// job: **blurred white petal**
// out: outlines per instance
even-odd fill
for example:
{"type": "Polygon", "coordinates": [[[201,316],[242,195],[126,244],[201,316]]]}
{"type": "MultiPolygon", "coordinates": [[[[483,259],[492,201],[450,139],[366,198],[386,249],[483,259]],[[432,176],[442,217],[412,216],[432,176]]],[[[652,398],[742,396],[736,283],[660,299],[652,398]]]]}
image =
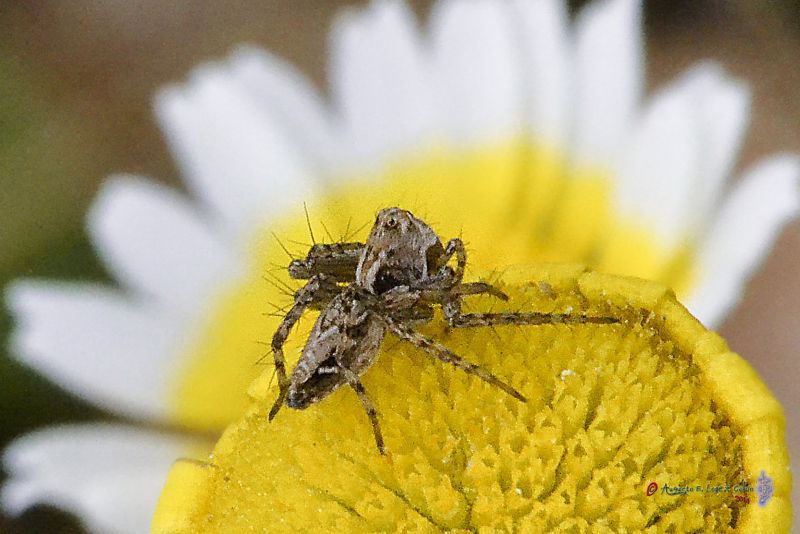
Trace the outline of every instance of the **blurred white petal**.
{"type": "Polygon", "coordinates": [[[209,291],[233,275],[235,261],[232,252],[214,235],[201,214],[184,197],[165,187],[148,180],[131,176],[115,176],[106,181],[88,214],[88,229],[98,252],[117,279],[129,289],[144,296],[154,297],[159,308],[170,307],[170,313],[192,316],[198,312],[198,303],[209,300],[209,291]],[[186,269],[186,263],[191,263],[192,269],[186,269]]]}
{"type": "Polygon", "coordinates": [[[321,168],[335,161],[336,144],[330,116],[324,101],[308,79],[290,64],[271,54],[255,47],[243,46],[232,55],[230,62],[231,76],[237,79],[241,87],[257,108],[267,110],[285,129],[286,134],[296,146],[301,147],[305,157],[317,167],[321,168]]]}
{"type": "Polygon", "coordinates": [[[713,216],[720,198],[724,182],[733,169],[749,122],[750,100],[749,90],[740,82],[727,76],[719,65],[709,62],[703,62],[690,69],[684,77],[685,82],[693,94],[696,121],[698,132],[698,143],[702,148],[702,156],[699,160],[698,176],[685,207],[685,215],[678,220],[684,222],[684,230],[704,227],[713,216]]]}
{"type": "Polygon", "coordinates": [[[373,3],[364,10],[348,10],[338,17],[332,31],[330,69],[332,91],[345,134],[347,163],[358,162],[358,166],[368,166],[428,141],[435,127],[435,114],[429,67],[426,62],[416,22],[404,2],[389,0],[373,3]]]}
{"type": "Polygon", "coordinates": [[[149,531],[149,523],[170,466],[179,457],[187,455],[191,441],[120,425],[98,424],[54,427],[32,433],[15,440],[3,453],[3,468],[11,476],[3,487],[0,501],[5,512],[15,515],[36,504],[50,504],[72,512],[79,516],[90,531],[117,534],[141,534],[149,531]]]}
{"type": "Polygon", "coordinates": [[[616,185],[616,196],[620,214],[631,218],[655,233],[656,240],[667,250],[672,250],[679,245],[684,237],[680,221],[696,180],[703,148],[700,142],[692,96],[686,84],[679,82],[664,90],[653,99],[633,129],[632,137],[622,159],[616,185]]]}
{"type": "Polygon", "coordinates": [[[605,168],[617,161],[627,139],[628,131],[642,93],[644,74],[640,0],[598,0],[587,5],[579,15],[577,25],[575,98],[574,107],[576,111],[573,156],[579,166],[598,166],[605,168]]]}
{"type": "Polygon", "coordinates": [[[161,91],[156,100],[157,115],[190,187],[217,216],[232,238],[253,238],[250,234],[258,223],[267,220],[288,206],[298,206],[311,195],[308,163],[283,129],[271,110],[255,105],[251,97],[223,65],[208,65],[195,71],[189,83],[180,87],[175,86],[161,91]]]}
{"type": "Polygon", "coordinates": [[[447,136],[458,146],[471,145],[476,142],[501,140],[523,132],[523,110],[522,61],[519,43],[514,39],[512,12],[507,4],[490,0],[444,0],[434,5],[431,15],[431,39],[433,47],[435,82],[439,90],[438,103],[447,136]]]}
{"type": "Polygon", "coordinates": [[[746,174],[726,201],[699,247],[697,272],[699,276],[696,289],[687,300],[686,305],[702,322],[715,327],[741,297],[744,281],[765,257],[786,222],[797,215],[800,205],[800,159],[794,155],[780,155],[760,163],[746,174]]]}
{"type": "Polygon", "coordinates": [[[570,125],[572,93],[570,63],[572,53],[569,40],[568,16],[564,2],[560,0],[514,0],[512,13],[520,27],[520,44],[523,56],[525,96],[528,120],[528,129],[534,140],[548,143],[550,147],[564,147],[567,143],[570,125]]]}
{"type": "Polygon", "coordinates": [[[24,280],[12,283],[6,290],[6,301],[16,320],[16,327],[11,336],[11,352],[14,357],[70,391],[115,412],[140,418],[163,419],[170,411],[169,387],[177,371],[179,350],[185,326],[175,322],[169,316],[138,306],[120,292],[92,284],[64,283],[24,280]]]}

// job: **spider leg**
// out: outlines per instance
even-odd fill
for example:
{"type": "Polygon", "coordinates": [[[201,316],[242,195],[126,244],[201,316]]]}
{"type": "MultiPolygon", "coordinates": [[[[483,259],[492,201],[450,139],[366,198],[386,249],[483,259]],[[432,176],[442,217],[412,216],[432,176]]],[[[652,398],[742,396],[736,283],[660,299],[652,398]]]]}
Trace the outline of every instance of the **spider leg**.
{"type": "Polygon", "coordinates": [[[477,365],[465,360],[442,345],[419,333],[398,323],[389,317],[381,316],[380,319],[384,322],[391,333],[423,350],[432,356],[444,362],[452,365],[470,374],[474,375],[488,383],[504,391],[515,398],[524,402],[528,401],[523,395],[511,386],[502,381],[489,372],[477,365]]]}
{"type": "Polygon", "coordinates": [[[482,294],[486,294],[505,301],[510,298],[497,288],[485,282],[460,283],[453,285],[447,281],[440,279],[433,279],[413,286],[403,291],[396,292],[392,290],[384,294],[384,298],[391,304],[395,300],[401,302],[405,299],[411,299],[417,302],[440,304],[452,299],[459,299],[465,296],[482,294]]]}
{"type": "Polygon", "coordinates": [[[463,278],[467,260],[466,250],[462,240],[458,238],[454,238],[449,240],[445,248],[445,252],[442,261],[442,265],[446,265],[453,256],[456,255],[456,267],[452,277],[459,283],[463,278]]]}
{"type": "Polygon", "coordinates": [[[620,322],[617,318],[605,316],[590,316],[579,314],[527,312],[473,313],[461,313],[461,298],[468,295],[483,294],[488,294],[507,301],[508,296],[489,284],[481,282],[459,284],[449,291],[443,290],[430,290],[421,292],[421,299],[433,302],[439,301],[442,305],[443,314],[449,325],[458,328],[492,326],[499,325],[532,325],[555,324],[611,324],[620,322]]]}
{"type": "Polygon", "coordinates": [[[451,327],[461,328],[493,326],[498,325],[533,325],[556,324],[610,324],[619,323],[619,319],[612,317],[604,317],[555,313],[523,312],[477,313],[460,313],[460,302],[454,300],[443,306],[444,315],[451,327]]]}
{"type": "MultiPolygon", "coordinates": [[[[461,283],[454,286],[442,280],[437,280],[402,291],[389,291],[383,295],[384,306],[389,309],[402,310],[412,308],[428,307],[432,304],[441,304],[445,317],[452,326],[451,318],[460,315],[462,297],[470,295],[487,294],[505,301],[509,300],[508,296],[494,286],[483,282],[461,283]]],[[[393,312],[392,317],[402,320],[402,316],[393,312]]]]}
{"type": "Polygon", "coordinates": [[[433,309],[431,306],[424,304],[418,304],[408,308],[402,308],[396,311],[388,311],[394,319],[405,324],[419,325],[429,323],[434,317],[433,309]]]}
{"type": "Polygon", "coordinates": [[[279,391],[279,396],[269,413],[269,421],[273,419],[285,401],[289,385],[286,372],[283,346],[292,328],[302,315],[306,308],[314,304],[329,301],[340,292],[340,288],[332,281],[327,279],[326,275],[318,274],[312,276],[305,285],[295,293],[294,303],[285,316],[272,338],[271,346],[274,358],[274,365],[278,379],[279,391]]]}
{"type": "Polygon", "coordinates": [[[450,292],[451,295],[456,295],[460,297],[472,295],[485,294],[498,298],[504,301],[508,301],[509,297],[497,288],[485,282],[471,282],[469,283],[461,283],[454,287],[450,292]]]}
{"type": "Polygon", "coordinates": [[[372,402],[367,396],[363,386],[354,372],[347,368],[340,365],[339,369],[347,382],[358,396],[369,418],[371,423],[376,444],[380,454],[385,454],[384,442],[379,423],[376,410],[372,402]]]}
{"type": "Polygon", "coordinates": [[[347,243],[314,244],[309,251],[304,259],[293,259],[288,266],[289,276],[294,279],[309,279],[316,274],[323,274],[337,282],[348,283],[355,281],[355,273],[360,256],[364,247],[363,243],[347,243]]]}

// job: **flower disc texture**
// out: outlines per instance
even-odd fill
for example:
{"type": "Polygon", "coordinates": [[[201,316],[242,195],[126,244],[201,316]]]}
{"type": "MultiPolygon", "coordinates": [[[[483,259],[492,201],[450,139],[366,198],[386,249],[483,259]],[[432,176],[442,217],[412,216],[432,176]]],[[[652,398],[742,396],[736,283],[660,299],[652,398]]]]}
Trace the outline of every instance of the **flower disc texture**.
{"type": "MultiPolygon", "coordinates": [[[[589,272],[578,266],[555,265],[507,271],[496,283],[513,298],[502,309],[606,315],[620,319],[620,324],[517,326],[447,330],[441,317],[423,331],[509,382],[529,399],[526,404],[401,342],[387,338],[380,359],[364,376],[363,384],[378,409],[389,455],[378,454],[367,418],[355,394],[345,389],[304,411],[283,410],[270,424],[265,416],[277,392],[266,373],[251,386],[252,401],[246,415],[226,431],[207,462],[180,462],[174,467],[155,517],[154,534],[249,532],[513,532],[781,532],[788,531],[790,479],[781,408],[750,367],[692,317],[662,285],[589,272]],[[769,475],[773,491],[765,506],[758,506],[754,487],[761,471],[769,475]],[[650,483],[693,488],[684,495],[647,491],[650,483]],[[733,485],[751,490],[735,493],[733,485]]],[[[492,307],[492,299],[480,297],[470,303],[476,311],[492,307]]]]}

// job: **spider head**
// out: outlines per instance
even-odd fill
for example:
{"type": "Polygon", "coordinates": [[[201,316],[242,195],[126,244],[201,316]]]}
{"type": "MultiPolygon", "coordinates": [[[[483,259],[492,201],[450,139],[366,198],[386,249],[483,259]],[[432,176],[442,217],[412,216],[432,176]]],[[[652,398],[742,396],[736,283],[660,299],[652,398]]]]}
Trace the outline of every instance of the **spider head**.
{"type": "Polygon", "coordinates": [[[395,207],[380,210],[368,238],[357,269],[356,278],[360,285],[375,293],[382,293],[390,289],[403,285],[410,285],[423,279],[438,268],[438,261],[444,252],[441,241],[431,227],[408,211],[395,207]]]}
{"type": "Polygon", "coordinates": [[[420,225],[430,229],[425,223],[415,217],[409,211],[394,207],[380,210],[377,215],[370,237],[381,235],[386,236],[398,236],[409,235],[417,233],[421,230],[420,225]]]}

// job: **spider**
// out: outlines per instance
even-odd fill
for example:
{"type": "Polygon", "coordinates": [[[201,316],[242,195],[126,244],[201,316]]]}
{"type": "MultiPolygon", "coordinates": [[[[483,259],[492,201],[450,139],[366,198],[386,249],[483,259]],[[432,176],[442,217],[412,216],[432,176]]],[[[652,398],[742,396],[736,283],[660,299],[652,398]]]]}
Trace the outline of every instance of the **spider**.
{"type": "Polygon", "coordinates": [[[376,409],[359,379],[375,362],[384,338],[389,333],[416,346],[432,356],[479,378],[523,402],[527,399],[518,391],[483,368],[465,360],[434,340],[416,331],[413,327],[433,320],[433,306],[439,305],[450,327],[474,327],[509,324],[530,325],[553,323],[615,323],[615,318],[549,313],[522,312],[514,313],[461,313],[461,302],[464,296],[487,294],[502,300],[509,300],[503,292],[485,282],[462,282],[467,259],[464,244],[459,238],[450,239],[445,246],[429,225],[408,211],[394,207],[380,210],[365,243],[314,244],[304,259],[292,261],[287,269],[290,277],[307,281],[295,294],[293,304],[273,336],[271,344],[280,393],[269,413],[269,421],[273,419],[284,404],[292,409],[303,409],[322,400],[344,385],[351,387],[359,398],[371,423],[378,451],[385,455],[385,447],[376,409]],[[308,308],[321,310],[298,361],[289,377],[286,372],[283,346],[294,324],[308,308]],[[455,267],[449,265],[455,256],[455,267]]]}

